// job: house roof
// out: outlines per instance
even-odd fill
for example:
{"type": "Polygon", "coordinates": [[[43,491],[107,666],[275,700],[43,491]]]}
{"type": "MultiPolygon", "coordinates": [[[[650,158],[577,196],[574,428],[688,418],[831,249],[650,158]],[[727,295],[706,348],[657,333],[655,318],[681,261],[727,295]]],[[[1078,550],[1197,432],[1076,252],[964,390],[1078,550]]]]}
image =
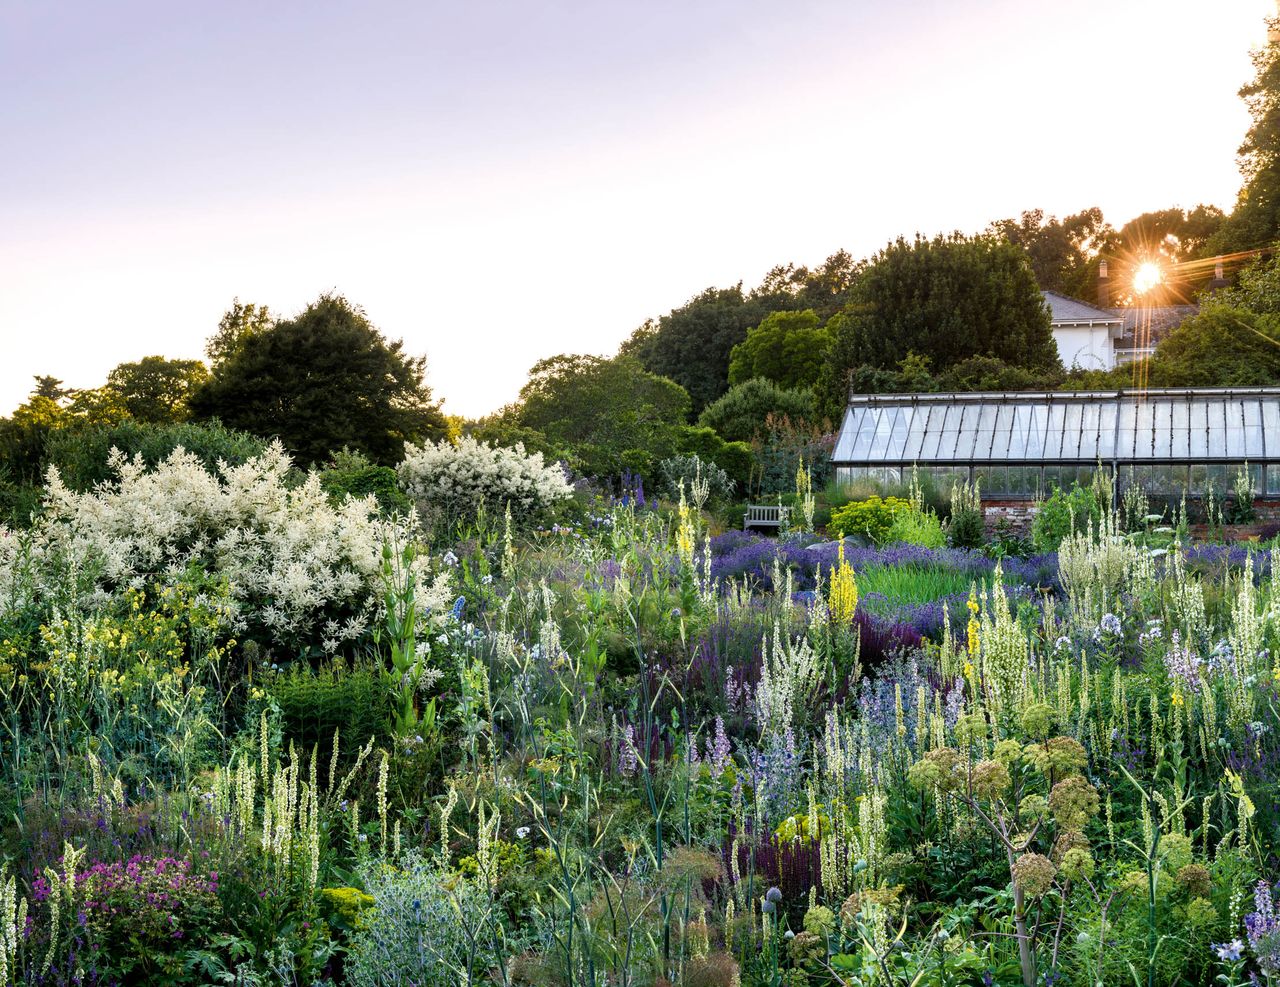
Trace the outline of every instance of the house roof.
{"type": "Polygon", "coordinates": [[[1115,310],[1102,309],[1052,291],[1041,291],[1051,311],[1051,320],[1053,324],[1068,324],[1099,323],[1114,324],[1120,321],[1115,310]]]}
{"type": "Polygon", "coordinates": [[[1147,463],[1280,460],[1280,388],[1240,388],[1088,392],[852,395],[831,459],[838,465],[878,465],[1071,462],[1088,463],[1096,460],[1147,463]]]}
{"type": "Polygon", "coordinates": [[[1112,310],[1123,320],[1122,335],[1116,345],[1120,348],[1132,348],[1140,343],[1145,347],[1155,346],[1186,320],[1200,311],[1198,305],[1179,305],[1175,306],[1121,308],[1112,310]]]}

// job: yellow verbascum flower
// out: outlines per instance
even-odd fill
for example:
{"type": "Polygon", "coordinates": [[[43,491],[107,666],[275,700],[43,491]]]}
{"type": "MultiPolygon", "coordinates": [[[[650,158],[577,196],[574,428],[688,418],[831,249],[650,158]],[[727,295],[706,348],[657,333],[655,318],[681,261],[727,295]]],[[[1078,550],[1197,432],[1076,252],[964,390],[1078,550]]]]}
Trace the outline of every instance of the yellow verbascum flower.
{"type": "Polygon", "coordinates": [[[854,572],[852,567],[845,558],[843,541],[839,545],[837,565],[832,569],[829,589],[828,606],[832,620],[839,624],[850,624],[855,616],[859,596],[854,572]]]}

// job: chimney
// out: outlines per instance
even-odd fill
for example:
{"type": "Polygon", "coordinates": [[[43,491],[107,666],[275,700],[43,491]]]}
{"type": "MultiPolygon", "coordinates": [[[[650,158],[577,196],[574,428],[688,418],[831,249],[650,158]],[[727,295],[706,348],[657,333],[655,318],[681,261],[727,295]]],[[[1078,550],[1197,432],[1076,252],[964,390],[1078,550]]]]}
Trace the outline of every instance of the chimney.
{"type": "Polygon", "coordinates": [[[1099,308],[1106,309],[1110,307],[1111,302],[1109,277],[1107,260],[1103,259],[1099,262],[1097,286],[1097,303],[1099,308]]]}
{"type": "Polygon", "coordinates": [[[1224,259],[1220,256],[1215,259],[1214,277],[1209,285],[1209,289],[1210,293],[1215,293],[1224,288],[1228,287],[1229,283],[1225,278],[1224,271],[1224,259]]]}

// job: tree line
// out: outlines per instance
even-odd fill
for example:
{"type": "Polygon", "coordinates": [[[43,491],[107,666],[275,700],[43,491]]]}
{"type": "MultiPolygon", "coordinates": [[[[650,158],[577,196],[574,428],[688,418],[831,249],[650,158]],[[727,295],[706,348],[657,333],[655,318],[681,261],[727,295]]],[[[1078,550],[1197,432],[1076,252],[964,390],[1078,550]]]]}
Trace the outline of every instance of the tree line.
{"type": "Polygon", "coordinates": [[[639,326],[612,356],[561,354],[540,360],[514,402],[475,422],[448,421],[425,382],[425,360],[382,335],[359,306],[336,294],[323,295],[298,315],[281,319],[262,304],[233,302],[207,343],[205,361],[149,356],[117,366],[99,388],[74,390],[53,377],[38,377],[28,399],[0,424],[0,484],[38,484],[52,436],[135,423],[160,427],[207,421],[243,435],[278,438],[301,465],[321,465],[341,451],[383,468],[400,460],[405,443],[436,440],[464,429],[480,439],[538,450],[594,477],[650,476],[665,457],[696,454],[743,481],[782,444],[802,456],[839,420],[850,392],[1003,390],[1112,387],[1135,383],[1170,386],[1254,385],[1280,383],[1280,272],[1270,250],[1280,237],[1280,50],[1273,44],[1256,54],[1254,79],[1240,91],[1253,119],[1239,151],[1244,184],[1231,213],[1205,205],[1148,212],[1115,228],[1095,206],[1061,218],[1036,209],[992,222],[981,232],[899,238],[864,260],[840,250],[815,267],[779,264],[756,286],[710,287],[684,304],[639,326]],[[1158,303],[1202,300],[1200,312],[1172,333],[1142,370],[1070,371],[1059,362],[1042,288],[1095,303],[1102,262],[1109,268],[1107,305],[1137,305],[1131,286],[1137,265],[1154,260],[1167,275],[1153,298],[1158,303]],[[1218,256],[1229,257],[1232,287],[1206,295],[1218,256]]]}

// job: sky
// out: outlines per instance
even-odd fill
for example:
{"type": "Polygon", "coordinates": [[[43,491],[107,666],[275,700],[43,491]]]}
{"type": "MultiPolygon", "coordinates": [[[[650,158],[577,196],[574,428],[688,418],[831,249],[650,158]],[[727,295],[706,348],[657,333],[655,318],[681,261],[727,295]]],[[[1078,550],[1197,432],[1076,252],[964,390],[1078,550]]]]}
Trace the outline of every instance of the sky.
{"type": "Polygon", "coordinates": [[[513,400],[536,360],[561,352],[610,353],[646,318],[660,316],[710,286],[753,285],[777,263],[817,264],[840,247],[864,257],[900,234],[982,230],[990,221],[1036,207],[1061,216],[1097,204],[1115,226],[1144,211],[1209,202],[1229,209],[1240,183],[1234,154],[1249,121],[1236,90],[1253,75],[1248,53],[1262,43],[1275,0],[1075,0],[790,0],[520,0],[194,3],[0,0],[0,413],[18,405],[39,373],[94,388],[115,364],[153,354],[195,358],[235,297],[291,316],[324,291],[337,290],[360,305],[385,334],[428,356],[428,381],[448,412],[476,417],[513,400]]]}

